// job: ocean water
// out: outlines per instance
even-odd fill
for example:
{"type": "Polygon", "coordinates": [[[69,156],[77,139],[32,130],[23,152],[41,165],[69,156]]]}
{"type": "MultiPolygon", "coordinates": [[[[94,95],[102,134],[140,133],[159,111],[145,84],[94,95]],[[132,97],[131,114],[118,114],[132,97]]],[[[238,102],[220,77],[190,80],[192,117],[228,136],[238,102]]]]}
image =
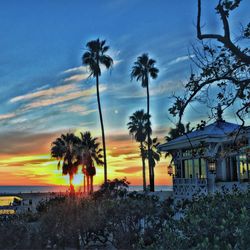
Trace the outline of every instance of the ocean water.
{"type": "MultiPolygon", "coordinates": [[[[9,194],[28,193],[38,193],[57,192],[64,192],[68,191],[68,186],[0,186],[0,194],[9,194]]],[[[172,186],[155,186],[155,190],[158,191],[172,191],[172,186]]],[[[131,191],[142,191],[142,186],[135,186],[131,185],[128,190],[131,191]]],[[[81,187],[75,187],[76,191],[82,191],[83,188],[81,187]]],[[[94,189],[97,190],[99,189],[99,186],[94,186],[94,189]]]]}

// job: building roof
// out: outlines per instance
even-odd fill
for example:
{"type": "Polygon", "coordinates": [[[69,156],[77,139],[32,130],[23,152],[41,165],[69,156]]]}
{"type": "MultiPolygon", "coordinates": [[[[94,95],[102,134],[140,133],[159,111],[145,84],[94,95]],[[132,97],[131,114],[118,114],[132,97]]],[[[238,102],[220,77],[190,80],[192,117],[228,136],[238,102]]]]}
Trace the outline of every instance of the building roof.
{"type": "MultiPolygon", "coordinates": [[[[226,138],[230,139],[230,137],[234,135],[234,133],[238,131],[241,126],[240,125],[227,122],[223,121],[218,121],[206,126],[202,129],[197,130],[181,136],[166,143],[162,144],[158,147],[160,151],[164,151],[176,149],[183,148],[189,144],[190,147],[190,141],[192,144],[192,146],[196,146],[194,145],[203,141],[208,141],[212,142],[212,141],[216,142],[226,138]]],[[[246,128],[245,126],[244,129],[246,128]]]]}

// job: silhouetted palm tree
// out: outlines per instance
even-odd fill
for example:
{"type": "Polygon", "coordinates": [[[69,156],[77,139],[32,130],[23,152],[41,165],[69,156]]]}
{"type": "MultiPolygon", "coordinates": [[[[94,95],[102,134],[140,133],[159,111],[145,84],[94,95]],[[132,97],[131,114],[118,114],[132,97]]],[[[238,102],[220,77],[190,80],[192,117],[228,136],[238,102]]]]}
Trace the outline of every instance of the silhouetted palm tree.
{"type": "Polygon", "coordinates": [[[102,134],[102,140],[104,156],[104,180],[106,183],[107,179],[107,163],[106,154],[105,135],[103,122],[102,113],[100,100],[99,89],[99,78],[101,75],[101,70],[100,66],[101,64],[105,66],[108,70],[112,65],[113,63],[113,59],[109,56],[105,54],[108,50],[109,48],[110,47],[105,45],[105,40],[101,41],[99,39],[88,42],[86,45],[88,51],[84,53],[82,57],[82,61],[83,65],[87,65],[90,71],[90,76],[92,76],[96,78],[96,82],[97,98],[99,113],[101,126],[102,134]]]}
{"type": "Polygon", "coordinates": [[[170,128],[169,135],[165,137],[166,141],[168,142],[178,137],[188,133],[191,132],[192,132],[193,128],[191,130],[190,127],[190,123],[188,123],[185,125],[182,123],[178,123],[175,128],[170,128]]]}
{"type": "MultiPolygon", "coordinates": [[[[135,78],[136,80],[141,82],[142,87],[146,88],[147,92],[147,107],[148,121],[150,118],[149,119],[150,109],[150,105],[149,84],[149,78],[156,79],[159,71],[155,66],[156,61],[148,57],[148,54],[145,53],[143,54],[137,58],[137,60],[132,68],[131,77],[131,79],[135,78]]],[[[150,161],[148,160],[149,167],[150,187],[150,191],[154,191],[154,168],[150,165],[150,161]]],[[[148,136],[148,144],[149,146],[150,135],[149,133],[148,136]]],[[[150,153],[150,149],[148,147],[148,153],[150,153]]]]}
{"type": "Polygon", "coordinates": [[[148,146],[148,142],[144,142],[144,143],[147,148],[149,148],[150,152],[149,150],[150,153],[148,155],[148,150],[145,150],[145,157],[150,161],[150,165],[154,168],[156,165],[156,161],[157,163],[160,159],[161,154],[158,150],[157,148],[160,144],[160,143],[157,138],[155,138],[152,140],[150,139],[149,143],[150,143],[148,146]]]}
{"type": "Polygon", "coordinates": [[[74,192],[74,187],[72,183],[72,182],[74,175],[77,171],[78,165],[79,165],[78,150],[77,146],[79,143],[79,138],[75,136],[75,135],[71,133],[66,133],[68,134],[63,134],[53,142],[52,141],[51,150],[51,155],[52,157],[57,159],[58,161],[58,168],[60,168],[61,166],[61,162],[62,160],[62,174],[65,175],[69,175],[70,187],[70,193],[74,192]]]}
{"type": "Polygon", "coordinates": [[[97,165],[102,165],[104,164],[103,160],[102,149],[99,148],[100,144],[100,143],[97,142],[97,138],[93,137],[92,137],[90,132],[84,132],[86,133],[81,133],[81,140],[80,144],[81,152],[82,156],[83,172],[86,176],[87,180],[87,189],[88,193],[92,193],[93,191],[93,177],[96,173],[96,169],[95,168],[94,163],[97,165]]]}
{"type": "Polygon", "coordinates": [[[151,128],[150,123],[148,127],[149,118],[148,120],[148,115],[144,113],[144,110],[140,110],[135,112],[134,112],[132,116],[129,117],[130,121],[127,125],[129,130],[129,133],[133,135],[134,136],[136,141],[140,143],[140,147],[142,160],[143,186],[143,190],[146,191],[146,177],[145,160],[145,156],[144,152],[143,141],[144,143],[148,134],[148,128],[150,129],[149,133],[151,134],[151,128]]]}

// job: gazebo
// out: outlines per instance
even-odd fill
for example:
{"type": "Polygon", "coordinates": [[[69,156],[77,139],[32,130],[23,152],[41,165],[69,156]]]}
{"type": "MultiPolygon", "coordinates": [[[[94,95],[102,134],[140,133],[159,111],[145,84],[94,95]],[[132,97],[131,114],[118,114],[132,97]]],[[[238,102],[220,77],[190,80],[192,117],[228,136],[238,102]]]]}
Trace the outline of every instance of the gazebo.
{"type": "Polygon", "coordinates": [[[216,191],[220,191],[224,188],[231,190],[237,187],[240,189],[246,189],[250,182],[250,126],[243,126],[227,122],[220,118],[215,122],[200,129],[183,135],[166,143],[162,144],[158,146],[159,151],[171,153],[172,159],[170,168],[173,168],[172,176],[173,178],[173,190],[175,198],[185,199],[189,199],[196,195],[212,193],[216,191]]]}

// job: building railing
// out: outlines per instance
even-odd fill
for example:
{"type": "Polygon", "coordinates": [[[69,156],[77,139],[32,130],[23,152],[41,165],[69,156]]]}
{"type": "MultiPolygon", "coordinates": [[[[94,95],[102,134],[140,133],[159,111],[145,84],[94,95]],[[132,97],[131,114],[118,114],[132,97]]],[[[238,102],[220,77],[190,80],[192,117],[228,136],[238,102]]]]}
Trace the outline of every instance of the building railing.
{"type": "Polygon", "coordinates": [[[206,186],[207,182],[207,178],[178,178],[174,177],[173,180],[173,184],[188,184],[203,185],[205,184],[206,186]]]}
{"type": "Polygon", "coordinates": [[[208,183],[207,178],[175,178],[174,176],[173,181],[173,188],[174,196],[178,198],[186,199],[190,199],[191,198],[195,195],[206,195],[208,192],[208,183]]]}

